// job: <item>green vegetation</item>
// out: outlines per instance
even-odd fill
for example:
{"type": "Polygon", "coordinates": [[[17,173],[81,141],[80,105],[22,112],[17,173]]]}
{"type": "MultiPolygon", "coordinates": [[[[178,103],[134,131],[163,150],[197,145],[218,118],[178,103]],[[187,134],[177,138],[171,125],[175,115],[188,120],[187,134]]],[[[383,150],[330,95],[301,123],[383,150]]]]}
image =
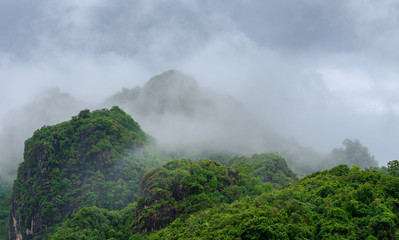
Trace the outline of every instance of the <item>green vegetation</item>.
{"type": "Polygon", "coordinates": [[[189,159],[171,161],[162,167],[149,172],[143,177],[142,184],[142,197],[139,198],[137,205],[137,222],[134,224],[139,232],[156,230],[160,229],[168,224],[178,217],[185,218],[190,214],[213,206],[223,202],[231,202],[245,196],[256,196],[271,188],[271,184],[262,184],[258,179],[241,173],[236,170],[227,168],[216,162],[206,159],[199,163],[189,159]]]}
{"type": "Polygon", "coordinates": [[[7,186],[3,186],[0,178],[0,239],[7,239],[8,215],[9,217],[9,205],[8,200],[11,194],[11,189],[7,186]]]}
{"type": "Polygon", "coordinates": [[[233,168],[238,170],[240,172],[259,179],[263,183],[268,182],[272,183],[274,188],[278,188],[287,184],[292,183],[296,180],[295,174],[292,170],[288,168],[287,164],[284,158],[275,153],[267,153],[263,154],[255,154],[250,157],[236,157],[231,159],[227,165],[233,168]]]}
{"type": "Polygon", "coordinates": [[[254,199],[248,198],[242,199],[230,204],[221,204],[210,209],[194,214],[186,220],[177,219],[167,227],[150,235],[148,239],[395,239],[399,237],[398,222],[399,207],[398,190],[399,178],[384,174],[378,171],[363,171],[356,166],[351,169],[345,165],[340,165],[328,171],[317,172],[302,179],[290,186],[279,190],[269,191],[254,199]]]}
{"type": "Polygon", "coordinates": [[[263,178],[264,182],[257,178],[255,170],[247,170],[254,167],[248,164],[244,160],[264,166],[276,160],[277,165],[281,164],[281,171],[292,173],[287,167],[285,160],[275,154],[261,154],[247,158],[243,157],[234,159],[230,162],[237,163],[241,167],[247,165],[245,173],[232,168],[228,168],[214,161],[206,159],[200,162],[195,162],[189,159],[175,160],[169,162],[162,167],[154,169],[143,176],[141,186],[141,196],[135,205],[130,206],[119,213],[96,208],[84,208],[79,211],[72,220],[67,221],[64,227],[59,229],[50,239],[69,239],[64,236],[74,236],[76,240],[79,233],[87,238],[91,235],[95,236],[100,231],[105,236],[103,239],[113,238],[118,239],[126,239],[130,237],[143,237],[167,226],[176,219],[180,221],[190,218],[192,214],[224,204],[232,203],[237,200],[256,197],[273,189],[271,182],[274,175],[281,177],[281,173],[272,175],[269,181],[263,178]],[[135,208],[135,214],[131,209],[135,208]],[[131,215],[126,215],[127,211],[131,215]],[[90,219],[94,217],[95,221],[90,219]]]}
{"type": "Polygon", "coordinates": [[[109,110],[83,111],[69,121],[52,126],[46,126],[37,131],[25,143],[24,162],[20,164],[11,197],[10,189],[0,186],[0,238],[5,238],[8,221],[12,240],[21,237],[25,239],[114,239],[278,239],[399,239],[399,160],[388,162],[388,167],[376,167],[373,158],[358,141],[344,141],[345,149],[335,149],[332,154],[346,163],[364,163],[372,167],[363,171],[360,166],[339,165],[329,170],[319,171],[300,179],[288,167],[286,160],[276,153],[255,154],[251,156],[232,156],[227,154],[211,152],[194,153],[192,159],[171,160],[189,154],[185,152],[162,153],[135,121],[117,106],[109,110]],[[10,209],[7,203],[10,197],[10,209]]]}
{"type": "Polygon", "coordinates": [[[121,211],[108,211],[103,209],[85,208],[49,239],[90,239],[90,236],[103,236],[97,239],[395,239],[399,237],[398,223],[399,209],[399,178],[376,170],[362,170],[356,166],[350,168],[346,165],[340,165],[332,169],[314,173],[282,188],[275,189],[269,184],[262,184],[250,177],[251,170],[249,175],[242,173],[235,169],[229,169],[209,160],[204,160],[200,164],[187,159],[173,161],[146,174],[143,179],[143,196],[138,202],[121,211]],[[255,186],[259,191],[248,190],[255,186]],[[235,192],[232,196],[229,193],[233,188],[235,192]],[[78,238],[78,233],[87,238],[78,238]],[[70,234],[75,238],[64,238],[70,234]]]}
{"type": "Polygon", "coordinates": [[[130,204],[121,211],[110,211],[94,207],[87,207],[83,208],[76,213],[75,217],[58,228],[56,233],[48,238],[50,239],[57,239],[70,240],[83,239],[88,240],[111,239],[128,239],[131,234],[130,226],[125,223],[129,223],[135,219],[136,204],[130,204]]]}
{"type": "Polygon", "coordinates": [[[18,171],[18,177],[14,184],[11,209],[13,209],[11,213],[16,219],[20,225],[20,232],[40,237],[50,227],[68,218],[81,208],[87,206],[95,206],[111,210],[122,209],[130,203],[136,201],[139,196],[139,184],[143,174],[169,160],[162,154],[152,150],[150,137],[146,135],[135,121],[118,107],[114,107],[109,110],[99,110],[91,112],[87,110],[81,111],[78,116],[72,117],[72,120],[52,126],[46,126],[35,132],[31,138],[26,141],[25,146],[24,162],[20,164],[18,171]]]}
{"type": "Polygon", "coordinates": [[[387,170],[389,173],[390,174],[394,176],[399,177],[399,161],[397,160],[393,160],[388,163],[388,166],[387,170]]]}

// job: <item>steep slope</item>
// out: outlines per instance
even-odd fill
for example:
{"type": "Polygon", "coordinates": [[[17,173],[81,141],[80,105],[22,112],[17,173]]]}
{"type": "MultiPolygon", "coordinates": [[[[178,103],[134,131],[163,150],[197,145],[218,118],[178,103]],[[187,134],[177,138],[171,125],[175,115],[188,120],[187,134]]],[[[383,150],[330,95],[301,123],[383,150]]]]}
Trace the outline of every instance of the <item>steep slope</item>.
{"type": "Polygon", "coordinates": [[[142,174],[141,169],[150,170],[143,166],[144,151],[143,147],[150,139],[133,119],[116,106],[109,110],[104,109],[91,112],[87,110],[81,111],[78,116],[72,117],[72,120],[52,126],[46,126],[37,131],[25,143],[24,161],[19,165],[17,178],[14,184],[10,208],[9,227],[9,239],[30,239],[34,237],[42,237],[46,230],[68,217],[82,207],[87,206],[97,206],[109,209],[120,209],[136,199],[138,195],[139,180],[142,174]]]}

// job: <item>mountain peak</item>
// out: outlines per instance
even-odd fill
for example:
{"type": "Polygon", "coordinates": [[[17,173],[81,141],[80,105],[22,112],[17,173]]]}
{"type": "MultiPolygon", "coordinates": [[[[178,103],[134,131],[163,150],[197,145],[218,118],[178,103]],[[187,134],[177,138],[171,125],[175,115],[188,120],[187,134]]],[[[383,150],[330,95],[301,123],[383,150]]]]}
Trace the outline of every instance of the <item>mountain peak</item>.
{"type": "Polygon", "coordinates": [[[165,93],[163,94],[170,93],[183,93],[188,91],[190,92],[198,90],[199,86],[195,78],[189,75],[179,71],[175,70],[169,70],[153,77],[144,85],[143,90],[148,93],[165,93]]]}

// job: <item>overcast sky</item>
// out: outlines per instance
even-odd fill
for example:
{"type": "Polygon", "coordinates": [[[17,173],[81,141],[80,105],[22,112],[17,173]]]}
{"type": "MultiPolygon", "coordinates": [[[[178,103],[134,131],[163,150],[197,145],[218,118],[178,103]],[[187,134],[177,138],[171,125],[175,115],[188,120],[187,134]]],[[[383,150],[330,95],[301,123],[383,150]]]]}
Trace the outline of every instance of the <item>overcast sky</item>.
{"type": "Polygon", "coordinates": [[[99,102],[124,87],[130,88],[141,85],[151,77],[169,69],[181,70],[195,77],[200,85],[232,96],[259,113],[286,137],[296,139],[303,144],[326,152],[341,145],[343,138],[359,139],[382,164],[399,157],[399,0],[340,0],[330,1],[308,0],[211,1],[145,0],[130,1],[126,0],[56,0],[0,0],[0,114],[5,115],[8,110],[26,104],[44,89],[57,87],[81,100],[99,102]]]}

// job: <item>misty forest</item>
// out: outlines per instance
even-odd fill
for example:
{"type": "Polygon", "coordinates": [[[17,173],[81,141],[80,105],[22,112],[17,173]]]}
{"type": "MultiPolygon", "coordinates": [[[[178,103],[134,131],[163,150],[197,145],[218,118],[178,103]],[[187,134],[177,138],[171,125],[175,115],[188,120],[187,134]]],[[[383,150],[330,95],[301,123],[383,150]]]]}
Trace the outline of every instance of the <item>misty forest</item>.
{"type": "Polygon", "coordinates": [[[106,99],[97,110],[80,110],[68,120],[36,129],[25,142],[24,149],[15,148],[22,134],[18,126],[33,127],[36,114],[47,115],[62,109],[73,111],[72,102],[79,108],[79,102],[71,96],[56,89],[49,90],[28,106],[10,113],[9,119],[21,119],[20,123],[10,125],[7,136],[10,140],[1,148],[10,154],[9,170],[1,175],[1,237],[12,239],[390,239],[399,237],[399,161],[395,160],[382,167],[358,140],[344,139],[341,147],[332,149],[330,153],[324,154],[284,138],[261,121],[237,100],[202,88],[193,77],[175,70],[171,70],[151,78],[144,86],[131,89],[125,88],[106,99]],[[148,134],[140,125],[163,132],[159,140],[148,134]],[[16,160],[22,154],[24,160],[17,166],[16,160]],[[178,130],[188,134],[180,137],[178,130]]]}
{"type": "Polygon", "coordinates": [[[240,1],[122,0],[58,1],[0,0],[0,240],[50,240],[239,239],[321,239],[384,240],[399,239],[399,70],[399,2],[395,0],[347,0],[326,1],[308,0],[286,1],[262,0],[240,1]]]}

